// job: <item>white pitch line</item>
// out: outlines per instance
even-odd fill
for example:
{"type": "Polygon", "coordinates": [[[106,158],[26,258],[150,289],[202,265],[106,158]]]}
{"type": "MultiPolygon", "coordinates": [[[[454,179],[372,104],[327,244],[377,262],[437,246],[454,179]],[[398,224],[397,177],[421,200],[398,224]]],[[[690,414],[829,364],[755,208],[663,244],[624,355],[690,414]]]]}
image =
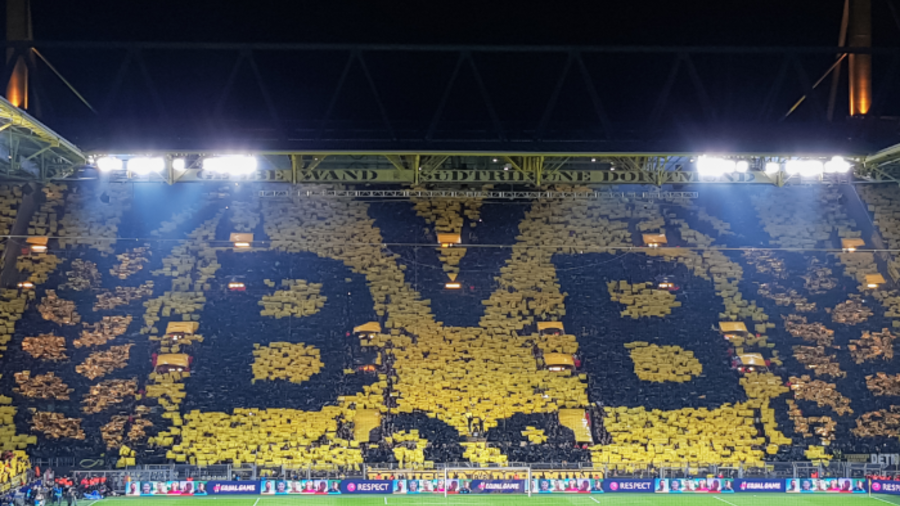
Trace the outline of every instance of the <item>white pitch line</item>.
{"type": "Polygon", "coordinates": [[[870,495],[869,498],[877,500],[888,504],[895,505],[897,504],[881,498],[873,496],[870,495]]]}
{"type": "Polygon", "coordinates": [[[385,505],[389,504],[387,502],[387,498],[385,495],[384,499],[384,503],[385,505]]]}
{"type": "Polygon", "coordinates": [[[722,497],[716,496],[714,494],[713,498],[725,503],[731,506],[736,506],[736,505],[728,501],[721,498],[722,497]]]}
{"type": "Polygon", "coordinates": [[[600,503],[595,497],[591,496],[590,495],[590,499],[595,502],[595,503],[600,504],[600,503]]]}
{"type": "Polygon", "coordinates": [[[260,498],[257,498],[253,505],[253,506],[257,506],[258,502],[259,502],[260,498]]]}

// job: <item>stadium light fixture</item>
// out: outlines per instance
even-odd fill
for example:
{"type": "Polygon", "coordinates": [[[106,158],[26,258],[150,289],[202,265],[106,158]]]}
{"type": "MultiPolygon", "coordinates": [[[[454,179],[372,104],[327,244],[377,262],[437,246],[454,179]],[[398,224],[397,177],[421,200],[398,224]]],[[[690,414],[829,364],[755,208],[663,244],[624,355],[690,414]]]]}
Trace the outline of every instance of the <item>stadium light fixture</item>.
{"type": "Polygon", "coordinates": [[[851,164],[844,159],[843,157],[839,156],[834,156],[832,159],[824,164],[824,173],[845,173],[849,172],[851,168],[851,164]]]}
{"type": "Polygon", "coordinates": [[[232,233],[230,236],[229,241],[233,243],[234,248],[239,249],[243,249],[250,248],[253,240],[253,234],[247,233],[232,233]]]}
{"type": "Polygon", "coordinates": [[[123,167],[123,162],[121,159],[111,156],[102,156],[97,159],[95,163],[98,169],[102,172],[109,172],[117,170],[121,170],[123,167]]]}
{"type": "Polygon", "coordinates": [[[885,278],[880,274],[870,274],[865,276],[865,281],[867,288],[872,289],[876,289],[881,285],[885,283],[885,278]]]}
{"type": "Polygon", "coordinates": [[[785,169],[788,175],[798,175],[802,178],[805,178],[821,176],[824,171],[824,166],[823,162],[816,160],[788,160],[785,165],[785,169]]]}
{"type": "Polygon", "coordinates": [[[749,169],[749,162],[745,160],[741,160],[736,162],[735,167],[735,171],[739,173],[746,173],[749,169]]]}
{"type": "Polygon", "coordinates": [[[865,244],[864,240],[860,238],[842,238],[841,241],[842,251],[846,253],[851,253],[857,251],[858,248],[864,246],[865,244]]]}
{"type": "Polygon", "coordinates": [[[769,175],[777,174],[781,169],[781,165],[777,162],[767,162],[765,165],[764,172],[769,175]]]}
{"type": "Polygon", "coordinates": [[[165,160],[160,157],[136,157],[128,160],[126,164],[128,171],[140,175],[147,175],[151,173],[161,173],[165,168],[165,160]]]}
{"type": "Polygon", "coordinates": [[[449,282],[445,284],[445,288],[448,289],[460,289],[461,287],[461,283],[457,282],[449,282]]]}
{"type": "Polygon", "coordinates": [[[175,170],[181,171],[185,169],[185,159],[183,158],[177,158],[173,160],[172,164],[172,168],[175,170]]]}
{"type": "Polygon", "coordinates": [[[230,155],[228,156],[222,156],[206,158],[202,161],[203,169],[212,172],[224,174],[231,176],[244,176],[252,174],[257,168],[258,163],[256,158],[252,156],[238,155],[230,155]]]}
{"type": "Polygon", "coordinates": [[[29,290],[34,288],[34,283],[30,281],[25,281],[23,282],[19,282],[17,286],[18,286],[19,289],[29,290]]]}
{"type": "Polygon", "coordinates": [[[26,238],[26,242],[29,246],[32,252],[37,254],[44,253],[48,250],[48,236],[34,236],[26,238]]]}
{"type": "Polygon", "coordinates": [[[720,176],[730,172],[734,172],[736,168],[736,161],[717,157],[712,157],[705,155],[701,155],[697,160],[696,165],[698,173],[705,176],[720,176]]]}

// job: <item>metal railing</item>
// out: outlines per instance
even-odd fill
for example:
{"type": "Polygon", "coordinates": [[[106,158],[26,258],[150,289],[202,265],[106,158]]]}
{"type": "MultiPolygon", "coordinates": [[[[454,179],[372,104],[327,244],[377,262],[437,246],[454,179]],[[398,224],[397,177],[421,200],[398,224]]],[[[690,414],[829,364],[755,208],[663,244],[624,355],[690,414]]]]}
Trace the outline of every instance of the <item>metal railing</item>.
{"type": "Polygon", "coordinates": [[[532,472],[547,471],[578,472],[610,478],[686,478],[711,475],[735,478],[799,479],[816,477],[823,478],[862,478],[873,475],[900,475],[900,470],[889,470],[886,464],[839,462],[822,463],[804,462],[779,462],[752,464],[733,464],[692,462],[659,464],[645,463],[612,463],[602,464],[553,462],[533,463],[511,462],[503,464],[480,464],[469,462],[446,462],[427,465],[419,464],[378,463],[355,466],[324,465],[320,464],[303,467],[242,465],[238,467],[227,464],[203,466],[172,464],[168,465],[148,465],[116,470],[73,470],[72,477],[78,483],[83,478],[105,477],[108,485],[117,491],[124,491],[128,481],[177,481],[190,479],[195,481],[236,480],[252,481],[263,478],[286,479],[333,479],[364,478],[379,474],[390,476],[402,476],[419,472],[442,472],[447,469],[499,470],[528,468],[532,472]]]}

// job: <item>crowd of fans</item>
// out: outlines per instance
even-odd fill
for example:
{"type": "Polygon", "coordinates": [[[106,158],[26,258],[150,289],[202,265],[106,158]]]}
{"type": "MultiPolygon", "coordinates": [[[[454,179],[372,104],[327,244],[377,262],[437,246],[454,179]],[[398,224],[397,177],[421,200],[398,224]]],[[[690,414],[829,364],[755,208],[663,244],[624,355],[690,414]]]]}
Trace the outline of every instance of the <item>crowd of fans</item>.
{"type": "MultiPolygon", "coordinates": [[[[809,446],[825,446],[846,453],[900,452],[900,420],[895,415],[898,367],[893,363],[893,327],[881,303],[862,289],[843,257],[814,253],[704,254],[660,248],[656,254],[630,253],[621,248],[640,242],[641,232],[666,232],[670,246],[741,243],[752,247],[789,241],[781,215],[765,215],[778,226],[713,216],[681,202],[464,203],[457,206],[402,202],[370,203],[307,202],[299,212],[279,208],[283,203],[228,208],[221,202],[173,220],[158,237],[181,238],[204,227],[204,239],[225,241],[236,224],[273,243],[267,250],[212,252],[215,264],[186,263],[170,242],[117,245],[113,255],[100,255],[81,247],[68,253],[26,310],[6,355],[0,386],[20,408],[13,420],[19,433],[39,435],[27,450],[37,455],[113,458],[118,446],[136,449],[139,462],[170,461],[196,463],[277,461],[290,455],[337,464],[423,462],[461,462],[498,448],[506,462],[598,463],[597,458],[654,459],[653,445],[675,444],[686,433],[679,420],[727,420],[742,428],[739,451],[750,460],[803,459],[809,446]],[[168,321],[198,321],[202,341],[180,344],[177,352],[190,355],[189,370],[164,383],[185,394],[166,405],[152,392],[163,384],[152,370],[161,350],[158,338],[168,321]],[[299,439],[244,441],[255,450],[231,454],[227,448],[246,434],[263,434],[261,419],[285,431],[306,415],[312,427],[299,439]],[[559,409],[576,408],[590,412],[592,442],[577,443],[572,428],[560,425],[559,409]],[[771,373],[752,380],[733,367],[736,358],[750,352],[763,356],[771,373]],[[359,410],[377,411],[380,423],[360,445],[352,445],[354,417],[359,410]],[[440,252],[436,232],[459,234],[462,244],[517,244],[502,248],[468,248],[461,254],[440,252]],[[632,420],[654,420],[660,430],[643,432],[668,443],[623,439],[632,420]],[[542,367],[549,352],[573,356],[574,371],[551,373],[542,367]],[[737,319],[750,331],[737,342],[725,339],[716,324],[737,319]],[[383,328],[370,343],[352,334],[353,327],[376,320],[383,328]],[[560,337],[539,336],[535,323],[560,320],[566,328],[560,337]],[[173,302],[172,292],[191,292],[191,303],[173,302]],[[456,290],[447,289],[448,273],[462,285],[456,290]],[[635,450],[621,455],[607,450],[627,446],[635,450]],[[416,442],[394,437],[417,432],[416,442]],[[227,283],[240,281],[243,290],[230,290],[227,283]]],[[[692,447],[705,458],[724,457],[724,450],[700,451],[723,436],[724,424],[692,447]]],[[[826,208],[825,219],[851,226],[832,209],[833,200],[812,203],[826,208]]],[[[125,211],[118,233],[124,235],[133,218],[125,211]]],[[[761,204],[741,196],[737,203],[749,209],[761,204]]]]}

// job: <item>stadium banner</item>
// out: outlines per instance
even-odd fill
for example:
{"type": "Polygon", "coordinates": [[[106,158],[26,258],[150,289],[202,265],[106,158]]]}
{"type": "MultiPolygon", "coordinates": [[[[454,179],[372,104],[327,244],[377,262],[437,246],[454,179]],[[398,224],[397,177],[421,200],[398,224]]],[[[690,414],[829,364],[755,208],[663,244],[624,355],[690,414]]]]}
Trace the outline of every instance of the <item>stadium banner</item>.
{"type": "MultiPolygon", "coordinates": [[[[527,478],[527,473],[524,469],[514,470],[489,469],[479,468],[481,469],[464,470],[456,469],[447,473],[447,479],[486,480],[523,480],[527,478]]],[[[440,480],[445,478],[443,471],[420,471],[416,470],[374,471],[369,470],[366,475],[366,479],[371,480],[440,480]]],[[[602,472],[594,471],[532,470],[531,478],[563,479],[576,478],[593,478],[600,479],[602,472]]]]}
{"type": "Polygon", "coordinates": [[[648,493],[654,491],[655,479],[607,479],[603,481],[603,491],[610,493],[648,493]]]}
{"type": "Polygon", "coordinates": [[[839,478],[828,478],[824,479],[789,479],[785,480],[785,491],[788,493],[866,493],[868,490],[867,481],[863,479],[839,478]]]}
{"type": "Polygon", "coordinates": [[[755,493],[778,492],[785,492],[786,488],[786,482],[782,479],[734,479],[734,487],[737,492],[751,492],[755,493]]]}
{"type": "MultiPolygon", "coordinates": [[[[513,493],[523,494],[527,493],[526,484],[526,480],[472,480],[467,483],[463,483],[463,486],[466,487],[467,493],[476,494],[490,494],[513,493]]],[[[453,481],[460,481],[458,480],[450,480],[453,481]]]]}
{"type": "Polygon", "coordinates": [[[341,494],[340,480],[263,480],[260,484],[260,493],[263,495],[296,495],[300,494],[313,495],[341,494]]]}
{"type": "Polygon", "coordinates": [[[340,493],[345,494],[379,494],[383,495],[393,493],[394,482],[390,480],[342,480],[338,482],[340,493]]]}
{"type": "Polygon", "coordinates": [[[843,457],[847,462],[862,463],[883,464],[889,466],[894,466],[900,464],[900,454],[893,453],[895,454],[844,454],[843,457]]]}
{"type": "Polygon", "coordinates": [[[209,481],[205,483],[208,495],[252,494],[260,494],[260,489],[259,482],[253,481],[209,481]]]}
{"type": "Polygon", "coordinates": [[[575,478],[571,479],[533,479],[531,485],[533,494],[564,493],[579,493],[583,494],[594,493],[603,493],[602,483],[604,481],[600,479],[580,478],[575,478]]]}
{"type": "MultiPolygon", "coordinates": [[[[542,180],[547,183],[620,184],[659,184],[658,177],[663,177],[662,184],[714,183],[775,184],[775,178],[761,171],[751,171],[718,175],[702,175],[693,171],[666,171],[659,175],[652,171],[567,170],[563,169],[543,173],[542,180]]],[[[417,173],[412,170],[353,168],[299,170],[296,174],[297,182],[348,183],[415,183],[417,173]]],[[[534,174],[521,171],[462,169],[444,169],[440,170],[418,172],[419,183],[481,183],[536,182],[534,174]]],[[[251,181],[281,183],[292,183],[294,175],[290,168],[261,168],[250,174],[236,177],[224,173],[201,169],[187,169],[177,176],[178,182],[207,181],[251,181]]],[[[130,171],[126,177],[135,178],[130,171]]]]}
{"type": "MultiPolygon", "coordinates": [[[[411,479],[409,480],[393,480],[393,489],[395,494],[419,494],[444,493],[444,479],[411,479]]],[[[378,480],[367,480],[370,481],[380,481],[378,480]]]]}
{"type": "Polygon", "coordinates": [[[876,480],[871,481],[871,492],[876,493],[895,495],[900,495],[900,482],[892,481],[876,480]]]}
{"type": "MultiPolygon", "coordinates": [[[[127,484],[126,491],[126,496],[152,496],[157,495],[180,496],[204,496],[208,495],[208,482],[204,481],[151,481],[139,482],[135,481],[127,484]]],[[[241,492],[244,493],[256,493],[254,492],[241,492]]]]}
{"type": "Polygon", "coordinates": [[[667,494],[690,493],[699,493],[730,494],[735,492],[732,479],[716,478],[690,478],[686,479],[655,479],[653,491],[656,493],[667,494]]]}

